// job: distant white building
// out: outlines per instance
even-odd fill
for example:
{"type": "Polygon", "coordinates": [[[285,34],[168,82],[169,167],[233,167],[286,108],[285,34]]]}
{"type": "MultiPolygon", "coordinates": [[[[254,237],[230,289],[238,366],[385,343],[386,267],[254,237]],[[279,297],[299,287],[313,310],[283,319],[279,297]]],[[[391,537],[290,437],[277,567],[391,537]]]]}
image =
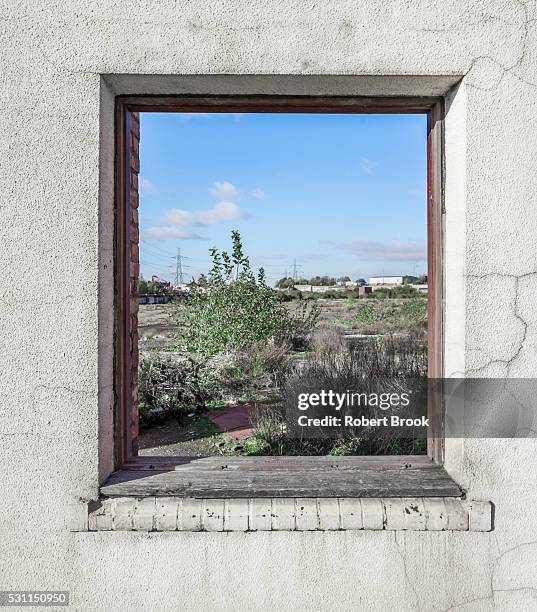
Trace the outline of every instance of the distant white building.
{"type": "Polygon", "coordinates": [[[428,284],[411,284],[412,287],[421,293],[428,293],[428,284]]]}
{"type": "Polygon", "coordinates": [[[416,277],[407,275],[403,275],[399,276],[380,276],[370,277],[369,281],[369,285],[373,287],[393,287],[405,284],[405,282],[410,284],[416,281],[417,279],[416,277]]]}
{"type": "Polygon", "coordinates": [[[322,293],[333,291],[340,291],[346,288],[341,286],[336,285],[332,286],[316,285],[298,285],[294,285],[295,289],[301,292],[322,293]]]}

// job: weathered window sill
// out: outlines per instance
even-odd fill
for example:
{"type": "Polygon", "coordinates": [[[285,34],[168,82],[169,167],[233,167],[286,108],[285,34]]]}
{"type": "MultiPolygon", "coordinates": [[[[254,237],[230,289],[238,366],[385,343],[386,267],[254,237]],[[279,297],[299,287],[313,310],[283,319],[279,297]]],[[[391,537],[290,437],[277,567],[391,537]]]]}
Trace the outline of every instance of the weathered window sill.
{"type": "Polygon", "coordinates": [[[124,470],[115,472],[101,488],[101,501],[93,504],[88,515],[88,531],[207,531],[218,532],[241,531],[407,530],[426,531],[491,531],[493,518],[491,502],[469,501],[462,498],[462,491],[441,466],[422,456],[392,457],[281,457],[233,458],[217,457],[168,461],[166,469],[160,464],[160,470],[124,470]]]}
{"type": "Polygon", "coordinates": [[[456,498],[313,498],[233,499],[200,499],[152,496],[143,498],[122,497],[102,500],[88,515],[88,531],[199,532],[305,531],[371,530],[443,531],[492,531],[492,506],[491,502],[469,501],[456,498]]]}
{"type": "Polygon", "coordinates": [[[158,471],[143,469],[123,470],[113,473],[100,489],[103,497],[121,497],[174,496],[205,499],[212,498],[287,498],[334,497],[338,498],[401,497],[461,497],[462,491],[443,468],[424,456],[342,457],[211,457],[196,459],[183,459],[158,471]]]}

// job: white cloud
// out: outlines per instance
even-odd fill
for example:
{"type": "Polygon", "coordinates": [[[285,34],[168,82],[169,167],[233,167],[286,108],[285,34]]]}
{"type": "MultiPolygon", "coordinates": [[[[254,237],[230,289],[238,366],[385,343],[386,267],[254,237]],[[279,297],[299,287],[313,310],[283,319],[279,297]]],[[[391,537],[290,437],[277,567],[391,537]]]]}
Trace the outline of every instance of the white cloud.
{"type": "Polygon", "coordinates": [[[165,239],[169,238],[184,239],[206,239],[186,228],[194,226],[207,226],[230,220],[246,219],[250,217],[249,213],[243,210],[236,204],[232,202],[219,202],[210,209],[203,211],[189,211],[178,209],[171,209],[162,217],[158,221],[158,226],[145,229],[141,231],[142,238],[151,239],[165,239]]]}
{"type": "Polygon", "coordinates": [[[339,248],[351,253],[360,259],[374,261],[424,261],[427,257],[426,249],[425,245],[413,242],[401,242],[397,241],[389,242],[381,242],[365,240],[357,240],[343,245],[339,248]]]}
{"type": "Polygon", "coordinates": [[[265,199],[267,194],[259,188],[257,188],[252,192],[252,196],[257,199],[259,200],[263,200],[265,199]]]}
{"type": "Polygon", "coordinates": [[[378,167],[379,163],[378,161],[372,160],[366,157],[360,157],[359,160],[360,167],[364,173],[368,174],[372,174],[374,170],[378,167]]]}
{"type": "Polygon", "coordinates": [[[240,219],[244,219],[250,216],[247,212],[242,210],[238,205],[232,202],[219,202],[210,209],[203,211],[189,211],[178,209],[172,209],[168,211],[166,215],[159,220],[159,225],[187,226],[197,226],[212,225],[223,221],[240,219]]]}
{"type": "Polygon", "coordinates": [[[156,191],[156,186],[148,179],[140,175],[138,184],[139,190],[140,195],[145,195],[149,193],[152,193],[156,191]]]}
{"type": "Polygon", "coordinates": [[[195,213],[189,211],[178,209],[172,209],[167,212],[167,214],[159,220],[159,224],[164,225],[191,226],[196,224],[195,213]]]}
{"type": "Polygon", "coordinates": [[[222,221],[247,218],[250,216],[247,212],[242,210],[238,205],[232,202],[219,202],[211,209],[207,211],[202,211],[194,214],[197,220],[197,224],[202,225],[212,225],[222,221]]]}
{"type": "Polygon", "coordinates": [[[231,200],[237,197],[239,192],[237,188],[231,183],[227,181],[216,181],[210,191],[213,196],[220,199],[226,199],[231,200]]]}
{"type": "Polygon", "coordinates": [[[194,239],[201,240],[206,239],[201,236],[181,227],[164,226],[160,227],[154,227],[141,230],[141,238],[146,239],[194,239]]]}

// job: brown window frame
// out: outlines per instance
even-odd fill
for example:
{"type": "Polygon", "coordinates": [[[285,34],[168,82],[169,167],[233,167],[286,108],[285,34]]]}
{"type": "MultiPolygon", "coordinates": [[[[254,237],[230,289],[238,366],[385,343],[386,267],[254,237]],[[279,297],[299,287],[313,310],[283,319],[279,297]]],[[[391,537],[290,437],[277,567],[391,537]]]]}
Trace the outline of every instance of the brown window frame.
{"type": "MultiPolygon", "coordinates": [[[[428,378],[439,379],[443,378],[443,296],[444,290],[442,254],[443,250],[443,135],[444,102],[442,97],[340,97],[255,95],[251,96],[216,96],[116,96],[115,117],[116,154],[115,165],[115,339],[114,345],[115,389],[114,415],[115,470],[170,470],[174,466],[192,460],[180,457],[150,457],[137,455],[138,424],[136,403],[137,387],[134,374],[138,364],[137,337],[137,317],[138,305],[136,290],[139,266],[138,259],[138,236],[131,231],[133,226],[137,227],[139,152],[139,112],[236,112],[377,114],[388,113],[408,114],[422,113],[428,116],[427,141],[428,297],[428,378]]],[[[430,400],[428,410],[431,425],[428,434],[428,457],[441,466],[444,459],[444,447],[442,405],[430,400]]]]}

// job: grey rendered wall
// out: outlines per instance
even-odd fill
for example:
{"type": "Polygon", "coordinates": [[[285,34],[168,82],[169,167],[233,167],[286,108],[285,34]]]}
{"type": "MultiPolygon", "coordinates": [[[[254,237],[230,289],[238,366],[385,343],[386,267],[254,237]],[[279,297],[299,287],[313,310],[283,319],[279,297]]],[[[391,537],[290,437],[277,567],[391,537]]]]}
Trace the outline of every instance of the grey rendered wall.
{"type": "Polygon", "coordinates": [[[96,497],[99,481],[111,470],[111,242],[113,155],[113,95],[122,92],[146,92],[431,93],[448,93],[449,111],[446,123],[446,361],[449,374],[533,376],[537,365],[537,246],[536,165],[537,7],[534,1],[452,0],[283,2],[137,0],[117,2],[35,0],[16,2],[0,2],[1,111],[0,204],[1,208],[0,443],[2,493],[0,497],[0,588],[69,590],[76,610],[252,610],[530,610],[537,609],[536,443],[531,440],[448,441],[446,465],[474,499],[491,499],[496,505],[496,529],[490,533],[343,532],[191,534],[75,533],[86,501],[96,497]],[[66,291],[61,303],[52,296],[59,286],[66,291]],[[210,75],[243,75],[239,78],[193,76],[210,75]],[[150,75],[138,80],[121,74],[150,75]],[[262,75],[289,75],[268,80],[262,75]],[[154,75],[184,75],[174,79],[154,75]]]}

